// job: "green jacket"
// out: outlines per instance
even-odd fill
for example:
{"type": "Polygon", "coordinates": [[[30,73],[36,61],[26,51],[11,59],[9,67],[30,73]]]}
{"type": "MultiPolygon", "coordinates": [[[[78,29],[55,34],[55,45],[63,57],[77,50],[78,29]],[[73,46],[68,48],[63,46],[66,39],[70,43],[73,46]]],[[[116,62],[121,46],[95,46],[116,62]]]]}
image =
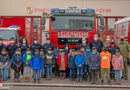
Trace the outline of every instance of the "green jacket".
{"type": "Polygon", "coordinates": [[[127,57],[128,52],[130,52],[130,45],[126,42],[122,42],[124,43],[119,42],[118,45],[119,49],[120,47],[120,52],[123,57],[127,57]]]}

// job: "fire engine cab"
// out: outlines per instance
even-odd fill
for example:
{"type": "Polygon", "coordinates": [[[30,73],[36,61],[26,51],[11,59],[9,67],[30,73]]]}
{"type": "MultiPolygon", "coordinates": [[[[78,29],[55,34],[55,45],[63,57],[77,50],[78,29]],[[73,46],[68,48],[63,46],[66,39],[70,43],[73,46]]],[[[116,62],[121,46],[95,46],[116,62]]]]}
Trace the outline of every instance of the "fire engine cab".
{"type": "MultiPolygon", "coordinates": [[[[94,35],[97,31],[96,25],[97,27],[96,18],[98,17],[100,18],[100,22],[101,24],[100,29],[104,30],[104,17],[101,15],[97,15],[95,14],[95,10],[91,8],[81,9],[79,9],[75,7],[70,7],[66,9],[54,8],[51,9],[51,13],[48,15],[49,21],[49,33],[50,41],[55,47],[64,48],[65,48],[66,44],[69,48],[77,48],[79,44],[83,43],[82,42],[82,38],[85,37],[89,44],[93,39],[94,35]]],[[[45,24],[45,22],[42,23],[45,24]]],[[[44,15],[43,18],[45,17],[44,15]]]]}

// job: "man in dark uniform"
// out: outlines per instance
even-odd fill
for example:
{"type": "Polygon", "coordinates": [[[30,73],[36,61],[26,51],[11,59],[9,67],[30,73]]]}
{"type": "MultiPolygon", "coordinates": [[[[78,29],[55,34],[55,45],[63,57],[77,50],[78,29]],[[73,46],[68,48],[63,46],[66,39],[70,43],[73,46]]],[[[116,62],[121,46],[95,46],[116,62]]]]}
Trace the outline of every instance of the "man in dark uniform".
{"type": "Polygon", "coordinates": [[[54,45],[50,43],[50,38],[48,38],[47,37],[46,42],[47,43],[43,44],[44,53],[46,54],[49,47],[50,48],[53,50],[54,50],[54,45]]]}
{"type": "Polygon", "coordinates": [[[90,45],[87,44],[86,38],[84,36],[82,39],[82,43],[83,44],[79,45],[78,50],[82,49],[81,48],[81,47],[85,47],[85,48],[90,45]]]}
{"type": "MultiPolygon", "coordinates": [[[[15,52],[17,48],[17,44],[16,46],[14,38],[10,38],[10,43],[7,47],[8,54],[10,58],[11,59],[15,52]]],[[[12,77],[11,76],[11,60],[10,63],[10,68],[8,68],[8,78],[12,77]]]]}
{"type": "Polygon", "coordinates": [[[93,46],[95,46],[97,50],[98,53],[99,51],[99,54],[102,50],[103,44],[101,40],[99,40],[99,38],[98,34],[96,34],[94,35],[94,39],[90,44],[91,50],[93,46]]]}
{"type": "Polygon", "coordinates": [[[34,38],[34,42],[30,47],[30,48],[32,51],[33,56],[36,49],[40,50],[42,47],[42,45],[38,42],[38,38],[36,37],[34,38]]]}

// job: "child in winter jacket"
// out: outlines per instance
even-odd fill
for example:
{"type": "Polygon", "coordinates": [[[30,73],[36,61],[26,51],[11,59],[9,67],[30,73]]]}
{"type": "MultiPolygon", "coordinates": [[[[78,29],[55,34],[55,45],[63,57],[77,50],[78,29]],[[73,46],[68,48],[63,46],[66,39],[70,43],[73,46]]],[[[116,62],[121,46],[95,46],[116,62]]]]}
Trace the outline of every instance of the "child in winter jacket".
{"type": "Polygon", "coordinates": [[[33,72],[33,83],[37,83],[36,82],[40,83],[40,72],[42,68],[43,70],[43,63],[41,59],[41,56],[39,54],[39,50],[37,48],[34,53],[34,55],[31,60],[30,63],[30,67],[32,68],[33,72]],[[36,81],[36,79],[37,79],[37,80],[36,81]]]}
{"type": "Polygon", "coordinates": [[[59,47],[56,47],[55,52],[54,50],[55,62],[55,68],[54,69],[55,77],[58,78],[59,73],[57,61],[57,58],[60,52],[59,47]]]}
{"type": "Polygon", "coordinates": [[[67,65],[67,60],[68,56],[65,54],[65,50],[62,50],[58,56],[57,58],[57,62],[59,69],[60,78],[63,79],[66,77],[66,73],[67,65]]]}
{"type": "Polygon", "coordinates": [[[40,53],[41,59],[43,63],[43,69],[41,69],[41,78],[44,78],[45,74],[45,69],[44,65],[45,61],[45,57],[44,50],[42,49],[40,49],[40,53]]]}
{"type": "Polygon", "coordinates": [[[30,80],[30,61],[32,57],[32,54],[29,48],[27,48],[26,53],[24,53],[22,57],[24,69],[24,74],[25,82],[29,82],[30,80]]]}
{"type": "Polygon", "coordinates": [[[92,52],[88,57],[89,62],[87,63],[89,63],[89,67],[92,73],[92,77],[91,84],[95,84],[94,83],[98,84],[98,73],[100,66],[100,55],[97,51],[96,47],[93,46],[92,48],[92,52]]]}
{"type": "Polygon", "coordinates": [[[1,73],[2,81],[7,81],[7,70],[9,67],[9,60],[10,62],[9,55],[7,53],[6,49],[4,47],[1,52],[0,59],[0,67],[1,73]]]}
{"type": "Polygon", "coordinates": [[[112,62],[113,68],[115,71],[115,83],[117,84],[121,84],[121,78],[120,74],[123,69],[123,58],[120,54],[119,48],[118,50],[117,48],[114,56],[113,55],[112,62]]]}
{"type": "Polygon", "coordinates": [[[68,57],[68,67],[70,71],[69,73],[70,75],[71,81],[74,81],[75,77],[75,72],[76,72],[75,68],[76,70],[75,59],[75,55],[76,57],[75,53],[75,49],[72,50],[72,55],[71,53],[68,57]]]}
{"type": "Polygon", "coordinates": [[[85,59],[85,63],[84,76],[86,80],[87,78],[87,81],[90,81],[91,79],[91,71],[89,65],[89,58],[88,58],[91,53],[91,50],[89,44],[87,47],[86,45],[86,50],[84,52],[85,59]]]}
{"type": "Polygon", "coordinates": [[[14,71],[14,82],[20,82],[19,77],[20,77],[20,73],[22,62],[22,58],[20,49],[17,49],[11,60],[12,62],[13,67],[14,71]]]}
{"type": "Polygon", "coordinates": [[[53,53],[51,48],[48,48],[45,58],[45,62],[46,72],[46,80],[51,80],[52,78],[52,66],[53,68],[55,64],[55,60],[54,53],[53,53]]]}
{"type": "Polygon", "coordinates": [[[83,80],[83,70],[85,62],[85,58],[81,50],[80,49],[79,53],[75,58],[75,62],[77,70],[77,82],[80,82],[78,81],[82,82],[83,80]]]}
{"type": "Polygon", "coordinates": [[[101,65],[101,82],[103,85],[104,81],[104,77],[106,73],[107,79],[107,83],[110,84],[111,83],[110,78],[110,65],[111,59],[111,55],[108,51],[108,48],[106,47],[104,47],[102,52],[100,53],[101,65]]]}

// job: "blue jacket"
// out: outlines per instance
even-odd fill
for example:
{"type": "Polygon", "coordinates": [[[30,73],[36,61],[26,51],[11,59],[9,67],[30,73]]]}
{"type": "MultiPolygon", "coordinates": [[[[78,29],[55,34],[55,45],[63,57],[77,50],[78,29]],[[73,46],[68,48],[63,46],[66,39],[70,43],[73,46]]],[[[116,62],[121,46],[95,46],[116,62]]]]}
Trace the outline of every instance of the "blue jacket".
{"type": "Polygon", "coordinates": [[[16,67],[18,64],[20,68],[21,67],[22,61],[22,56],[20,55],[15,54],[17,55],[13,55],[11,60],[12,64],[16,67]]]}
{"type": "Polygon", "coordinates": [[[90,54],[88,58],[89,58],[89,66],[91,70],[98,70],[100,67],[100,61],[101,63],[100,58],[100,54],[98,52],[94,54],[92,53],[90,54]]]}
{"type": "Polygon", "coordinates": [[[48,48],[52,48],[50,49],[54,50],[54,45],[53,44],[49,44],[46,43],[44,44],[43,45],[44,52],[46,55],[48,48]]]}
{"type": "Polygon", "coordinates": [[[34,70],[38,70],[43,69],[43,63],[41,59],[41,56],[39,55],[35,56],[37,55],[33,56],[31,61],[30,62],[30,67],[34,70]]]}
{"type": "Polygon", "coordinates": [[[85,65],[89,65],[89,59],[88,58],[91,53],[91,51],[85,51],[84,55],[85,57],[85,65]]]}
{"type": "Polygon", "coordinates": [[[76,68],[75,61],[75,57],[77,56],[73,55],[75,56],[69,55],[68,58],[68,65],[70,69],[75,69],[76,68]]]}
{"type": "Polygon", "coordinates": [[[103,48],[103,44],[101,40],[99,40],[96,42],[93,40],[90,44],[91,50],[94,45],[96,47],[98,52],[100,53],[101,51],[102,46],[103,48]]]}
{"type": "Polygon", "coordinates": [[[85,61],[85,57],[82,55],[77,55],[75,58],[76,69],[77,68],[84,68],[85,61]],[[77,66],[81,64],[81,65],[83,66],[79,67],[77,66]]]}
{"type": "Polygon", "coordinates": [[[42,48],[41,44],[32,44],[30,47],[30,48],[32,51],[33,56],[36,49],[40,50],[42,48]]]}
{"type": "Polygon", "coordinates": [[[31,59],[32,58],[32,54],[30,53],[31,54],[24,53],[22,57],[22,61],[24,65],[25,65],[27,61],[29,65],[30,63],[30,59],[28,62],[27,59],[27,55],[31,55],[31,59]]]}

